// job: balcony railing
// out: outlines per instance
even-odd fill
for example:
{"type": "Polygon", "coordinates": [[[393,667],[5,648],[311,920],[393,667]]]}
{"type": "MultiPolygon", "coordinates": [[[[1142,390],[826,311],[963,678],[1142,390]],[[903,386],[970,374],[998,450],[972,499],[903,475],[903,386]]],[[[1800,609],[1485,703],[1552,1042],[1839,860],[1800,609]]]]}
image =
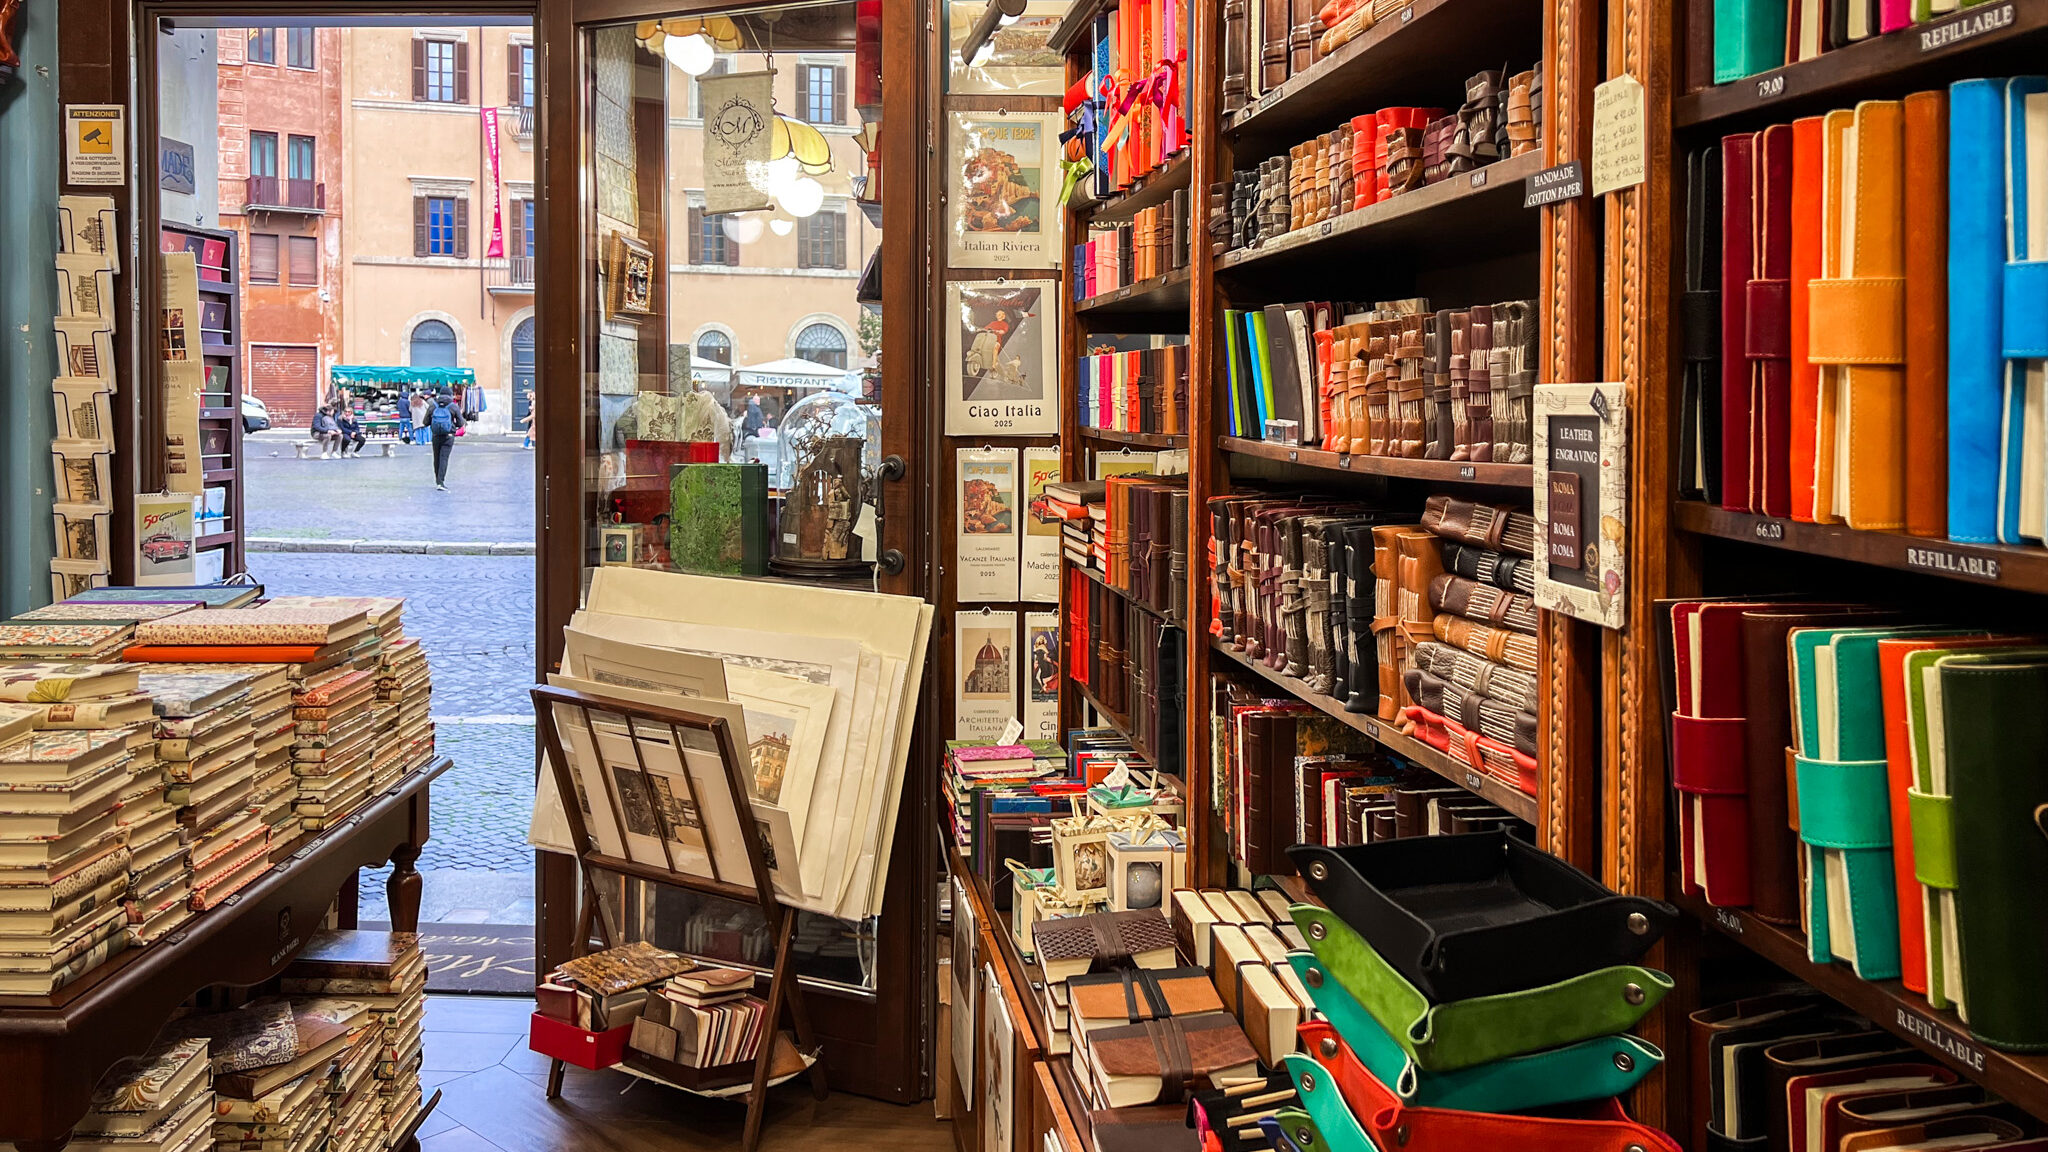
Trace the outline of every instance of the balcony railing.
{"type": "Polygon", "coordinates": [[[325,210],[324,183],[303,179],[284,179],[273,176],[249,176],[247,180],[246,206],[250,210],[319,213],[325,210]]]}
{"type": "Polygon", "coordinates": [[[485,288],[493,293],[530,293],[534,291],[535,269],[535,258],[527,256],[494,260],[486,260],[484,264],[485,288]]]}
{"type": "Polygon", "coordinates": [[[517,117],[514,131],[517,138],[530,139],[533,135],[535,130],[536,108],[532,106],[522,106],[517,109],[517,117]]]}

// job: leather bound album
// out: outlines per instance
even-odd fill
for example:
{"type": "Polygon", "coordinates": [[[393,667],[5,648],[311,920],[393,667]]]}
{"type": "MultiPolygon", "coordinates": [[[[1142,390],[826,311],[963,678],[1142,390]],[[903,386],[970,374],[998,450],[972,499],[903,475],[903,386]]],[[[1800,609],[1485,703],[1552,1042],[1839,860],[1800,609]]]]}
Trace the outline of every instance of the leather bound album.
{"type": "Polygon", "coordinates": [[[1800,118],[1792,124],[1790,255],[1790,385],[1788,401],[1790,432],[1788,459],[1791,518],[1810,523],[1815,519],[1816,458],[1819,450],[1818,412],[1820,401],[1820,367],[1811,360],[1811,284],[1822,275],[1824,127],[1822,116],[1800,118]]]}
{"type": "Polygon", "coordinates": [[[1099,1095],[1115,1108],[1160,1103],[1181,1103],[1189,1092],[1217,1087],[1220,1083],[1256,1075],[1258,1059],[1236,1018],[1221,1011],[1102,1029],[1092,1034],[1088,1049],[1089,1071],[1099,1095]]]}
{"type": "Polygon", "coordinates": [[[1793,1149],[1791,1130],[1793,1113],[1788,1086],[1799,1078],[1877,1068],[1907,1062],[1917,1058],[1907,1043],[1886,1032],[1866,1031],[1784,1041],[1763,1049],[1763,1075],[1770,1149],[1793,1149]]]}

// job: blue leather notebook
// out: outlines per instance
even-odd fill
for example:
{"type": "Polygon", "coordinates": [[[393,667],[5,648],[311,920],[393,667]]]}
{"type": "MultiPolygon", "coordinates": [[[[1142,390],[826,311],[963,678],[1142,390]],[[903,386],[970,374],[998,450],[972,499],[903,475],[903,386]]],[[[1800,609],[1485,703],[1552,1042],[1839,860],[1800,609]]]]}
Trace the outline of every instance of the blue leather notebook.
{"type": "Polygon", "coordinates": [[[2000,511],[2002,542],[2017,543],[2048,538],[2048,78],[2029,76],[2010,79],[2005,89],[2007,195],[2006,252],[2001,304],[2002,351],[2005,358],[2005,427],[2002,442],[2000,511]]]}

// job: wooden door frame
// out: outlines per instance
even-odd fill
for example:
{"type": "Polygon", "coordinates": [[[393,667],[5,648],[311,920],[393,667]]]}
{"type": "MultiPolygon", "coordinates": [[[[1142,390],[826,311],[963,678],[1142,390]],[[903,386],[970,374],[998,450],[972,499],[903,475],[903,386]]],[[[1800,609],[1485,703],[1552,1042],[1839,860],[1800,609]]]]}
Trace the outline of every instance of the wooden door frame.
{"type": "MultiPolygon", "coordinates": [[[[536,678],[556,670],[562,654],[562,631],[580,601],[587,529],[583,490],[587,433],[584,405],[585,321],[595,304],[582,213],[595,193],[578,129],[588,115],[583,30],[592,24],[789,6],[690,0],[538,0],[540,170],[536,177],[537,312],[561,319],[543,327],[536,368],[541,379],[576,382],[542,391],[536,479],[542,546],[538,560],[536,678]]],[[[939,860],[930,804],[937,790],[937,741],[928,723],[921,723],[914,738],[877,936],[874,995],[855,997],[819,985],[810,996],[817,1030],[827,1038],[833,1084],[842,1089],[907,1104],[927,1096],[936,988],[924,977],[932,968],[939,860]]],[[[882,347],[885,451],[904,457],[906,474],[884,487],[881,548],[902,553],[903,568],[879,579],[883,592],[927,596],[937,559],[923,532],[929,439],[935,428],[923,382],[928,322],[919,298],[925,229],[919,196],[927,166],[918,132],[899,129],[882,134],[883,166],[898,194],[884,200],[882,275],[885,323],[882,347]]],[[[882,4],[884,57],[915,56],[917,66],[883,69],[884,123],[914,125],[925,101],[925,3],[882,4]]],[[[535,879],[540,971],[569,956],[579,890],[574,861],[544,853],[535,879]]],[[[919,716],[930,717],[940,684],[927,674],[919,716]]]]}

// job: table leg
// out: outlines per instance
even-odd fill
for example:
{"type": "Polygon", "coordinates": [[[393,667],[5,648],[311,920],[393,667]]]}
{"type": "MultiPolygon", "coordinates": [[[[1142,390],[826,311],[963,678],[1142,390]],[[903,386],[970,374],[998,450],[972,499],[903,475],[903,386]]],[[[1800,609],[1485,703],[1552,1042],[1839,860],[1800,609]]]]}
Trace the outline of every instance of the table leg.
{"type": "Polygon", "coordinates": [[[423,881],[415,866],[421,851],[419,847],[408,844],[397,847],[392,854],[392,872],[387,881],[387,894],[393,931],[418,932],[423,881]]]}
{"type": "Polygon", "coordinates": [[[546,1087],[545,1098],[551,1100],[559,1098],[565,1073],[565,1063],[559,1059],[553,1059],[550,1064],[550,1068],[546,1087]]]}

